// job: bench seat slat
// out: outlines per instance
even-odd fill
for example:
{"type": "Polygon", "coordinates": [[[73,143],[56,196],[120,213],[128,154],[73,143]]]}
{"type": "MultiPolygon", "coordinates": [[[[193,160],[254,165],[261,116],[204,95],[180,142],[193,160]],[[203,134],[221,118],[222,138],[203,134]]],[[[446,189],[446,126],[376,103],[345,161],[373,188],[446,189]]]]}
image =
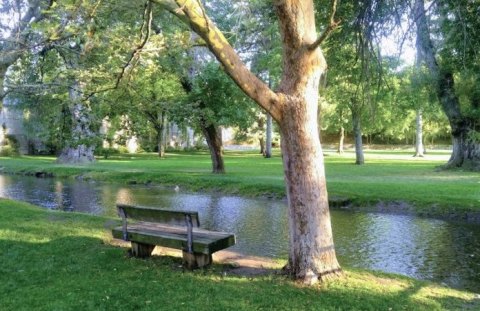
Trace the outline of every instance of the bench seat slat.
{"type": "MultiPolygon", "coordinates": [[[[174,226],[144,222],[135,224],[128,224],[127,233],[128,240],[139,242],[147,244],[158,245],[178,249],[185,249],[187,242],[187,235],[185,227],[174,226]]],[[[193,228],[193,251],[198,253],[211,254],[219,250],[226,248],[235,244],[235,236],[229,233],[210,231],[198,228],[193,228]]],[[[122,226],[112,229],[113,237],[123,239],[123,233],[122,226]]]]}
{"type": "MultiPolygon", "coordinates": [[[[186,234],[186,227],[180,226],[163,224],[159,223],[143,222],[139,222],[127,225],[129,229],[143,229],[155,231],[169,232],[181,234],[183,235],[186,234]]],[[[231,235],[230,233],[216,231],[212,231],[201,228],[193,228],[194,237],[201,237],[205,236],[211,238],[222,238],[226,236],[231,235]]]]}

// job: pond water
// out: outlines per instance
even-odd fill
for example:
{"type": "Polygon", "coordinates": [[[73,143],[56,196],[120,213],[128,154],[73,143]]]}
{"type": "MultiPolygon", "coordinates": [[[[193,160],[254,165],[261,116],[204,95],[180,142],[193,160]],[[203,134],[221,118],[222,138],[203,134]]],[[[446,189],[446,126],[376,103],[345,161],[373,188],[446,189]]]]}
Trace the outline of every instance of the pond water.
{"type": "MultiPolygon", "coordinates": [[[[128,186],[75,180],[45,179],[21,176],[0,175],[0,196],[29,202],[46,208],[111,216],[116,215],[115,202],[160,207],[182,210],[195,210],[199,212],[202,227],[213,230],[234,232],[237,237],[237,245],[229,249],[245,254],[287,259],[288,249],[286,203],[282,201],[244,198],[224,195],[191,193],[155,186],[133,185],[128,186]]],[[[453,287],[480,292],[480,226],[411,216],[374,213],[366,213],[332,210],[332,218],[335,244],[340,263],[346,266],[371,269],[397,273],[421,279],[432,280],[453,287]]]]}

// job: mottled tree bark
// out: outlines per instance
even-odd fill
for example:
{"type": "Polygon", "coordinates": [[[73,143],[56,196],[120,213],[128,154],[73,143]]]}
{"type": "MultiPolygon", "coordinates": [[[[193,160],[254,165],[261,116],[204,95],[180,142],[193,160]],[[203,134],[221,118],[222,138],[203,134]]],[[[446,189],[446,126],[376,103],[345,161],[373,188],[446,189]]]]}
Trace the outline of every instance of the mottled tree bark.
{"type": "Polygon", "coordinates": [[[81,88],[80,84],[76,82],[69,91],[69,107],[72,120],[71,137],[57,158],[57,163],[72,164],[86,164],[95,162],[94,151],[92,140],[96,135],[91,128],[93,118],[90,109],[85,102],[82,101],[80,90],[81,88]]]}
{"type": "Polygon", "coordinates": [[[322,149],[318,133],[318,123],[317,118],[319,86],[320,79],[326,68],[326,62],[320,48],[311,49],[309,45],[317,40],[315,25],[313,1],[304,0],[296,1],[290,0],[276,2],[283,47],[283,73],[278,93],[282,100],[283,108],[279,122],[282,138],[281,144],[289,210],[290,245],[288,271],[296,278],[308,284],[315,283],[320,279],[332,277],[341,270],[336,257],[330,218],[322,149]]]}

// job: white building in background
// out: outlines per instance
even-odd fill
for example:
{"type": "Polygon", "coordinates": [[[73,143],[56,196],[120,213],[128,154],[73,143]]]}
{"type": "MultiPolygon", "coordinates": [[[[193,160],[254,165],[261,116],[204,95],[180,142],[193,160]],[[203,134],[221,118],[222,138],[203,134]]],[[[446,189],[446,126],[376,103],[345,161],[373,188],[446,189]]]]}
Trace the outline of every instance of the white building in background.
{"type": "MultiPolygon", "coordinates": [[[[133,136],[126,138],[126,142],[125,146],[127,149],[128,153],[136,153],[139,149],[138,138],[134,135],[133,136]]],[[[102,120],[102,124],[99,131],[100,135],[106,135],[111,127],[111,123],[107,117],[102,120]]],[[[103,148],[113,148],[117,149],[121,146],[115,142],[111,144],[106,140],[104,139],[102,144],[103,148]]],[[[125,130],[119,130],[114,133],[113,138],[114,142],[120,137],[125,135],[125,130]]],[[[128,121],[128,116],[124,116],[125,121],[128,121]]]]}
{"type": "MultiPolygon", "coordinates": [[[[185,132],[174,123],[168,123],[164,132],[165,136],[165,145],[174,148],[188,148],[193,147],[196,141],[195,138],[195,134],[193,128],[187,127],[185,132]]],[[[115,143],[119,138],[124,137],[125,141],[125,146],[129,153],[137,153],[140,149],[140,144],[137,137],[133,135],[126,137],[127,130],[118,130],[113,135],[113,142],[111,145],[107,140],[103,140],[103,148],[113,148],[117,149],[121,147],[119,144],[115,143]]],[[[102,124],[99,131],[101,135],[106,135],[111,127],[111,123],[107,117],[102,120],[102,124]]],[[[124,116],[123,118],[126,124],[128,124],[128,116],[124,116]]]]}

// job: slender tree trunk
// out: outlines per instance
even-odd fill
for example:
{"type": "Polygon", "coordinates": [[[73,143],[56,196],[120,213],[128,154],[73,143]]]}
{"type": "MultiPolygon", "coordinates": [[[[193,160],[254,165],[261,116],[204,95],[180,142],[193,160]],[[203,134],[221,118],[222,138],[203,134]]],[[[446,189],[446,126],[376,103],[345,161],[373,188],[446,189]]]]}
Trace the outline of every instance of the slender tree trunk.
{"type": "Polygon", "coordinates": [[[423,124],[422,111],[423,110],[419,109],[416,112],[416,126],[415,147],[415,153],[414,157],[422,157],[424,156],[424,152],[425,150],[423,144],[423,124]]]}
{"type": "Polygon", "coordinates": [[[212,173],[217,174],[225,174],[225,169],[222,151],[222,142],[221,129],[214,125],[213,124],[205,125],[203,121],[201,125],[202,132],[206,138],[207,144],[209,148],[212,162],[212,173]]]}
{"type": "Polygon", "coordinates": [[[165,150],[170,146],[171,140],[171,125],[167,118],[164,122],[163,137],[163,150],[165,150]]]}
{"type": "Polygon", "coordinates": [[[258,129],[259,134],[259,138],[260,154],[265,155],[265,140],[264,133],[265,121],[263,118],[263,116],[259,116],[257,119],[258,129]]]}
{"type": "Polygon", "coordinates": [[[265,158],[271,158],[272,156],[272,141],[273,123],[272,116],[268,113],[265,115],[267,116],[266,123],[266,141],[265,154],[265,158]]]}
{"type": "Polygon", "coordinates": [[[357,109],[352,109],[352,121],[354,137],[356,159],[355,164],[359,165],[363,165],[364,163],[363,143],[362,142],[361,120],[361,117],[357,109]]]}
{"type": "Polygon", "coordinates": [[[166,118],[165,113],[166,112],[162,111],[157,113],[157,123],[155,127],[156,131],[156,136],[158,151],[158,157],[163,158],[165,158],[165,124],[166,118]]]}
{"type": "Polygon", "coordinates": [[[344,146],[345,130],[343,126],[343,124],[340,128],[339,142],[337,150],[337,153],[342,154],[344,153],[344,146]]]}
{"type": "Polygon", "coordinates": [[[414,6],[417,30],[417,36],[416,40],[417,52],[425,64],[436,81],[435,85],[437,96],[450,124],[452,136],[452,155],[444,168],[464,167],[468,169],[480,170],[480,142],[479,135],[480,127],[477,120],[473,120],[462,113],[458,97],[455,92],[454,76],[450,69],[444,68],[440,68],[435,56],[435,50],[431,38],[425,11],[425,5],[424,0],[416,0],[414,6]]]}
{"type": "Polygon", "coordinates": [[[261,153],[264,157],[266,152],[265,149],[265,140],[263,136],[263,135],[259,137],[260,153],[260,155],[261,153]]]}
{"type": "Polygon", "coordinates": [[[156,138],[157,145],[158,151],[157,153],[159,158],[165,158],[165,153],[164,134],[164,126],[160,127],[162,128],[157,129],[156,138]]]}
{"type": "Polygon", "coordinates": [[[57,163],[80,164],[85,164],[95,162],[94,151],[94,147],[91,141],[97,135],[91,130],[92,116],[90,109],[85,102],[82,101],[80,91],[81,87],[79,83],[75,82],[73,87],[69,90],[69,98],[71,102],[69,106],[72,122],[71,137],[61,152],[57,159],[57,163]]]}

